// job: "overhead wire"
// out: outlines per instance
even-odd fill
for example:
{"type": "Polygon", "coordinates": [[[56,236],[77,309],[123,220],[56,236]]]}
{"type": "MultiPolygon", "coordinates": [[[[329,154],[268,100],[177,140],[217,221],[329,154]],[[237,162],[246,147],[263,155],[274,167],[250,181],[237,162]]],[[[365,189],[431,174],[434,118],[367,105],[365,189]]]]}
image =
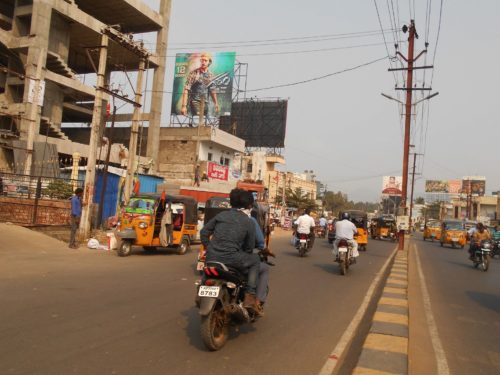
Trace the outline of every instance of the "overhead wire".
{"type": "MultiPolygon", "coordinates": [[[[230,44],[239,43],[239,44],[268,42],[281,41],[286,41],[306,39],[324,38],[328,37],[343,36],[379,33],[379,30],[370,30],[368,31],[361,31],[348,33],[326,34],[317,35],[311,36],[293,37],[283,38],[267,39],[255,40],[233,41],[211,42],[189,42],[169,43],[172,45],[193,45],[216,44],[230,44]]],[[[382,32],[392,32],[388,29],[386,30],[382,30],[382,32]]]]}

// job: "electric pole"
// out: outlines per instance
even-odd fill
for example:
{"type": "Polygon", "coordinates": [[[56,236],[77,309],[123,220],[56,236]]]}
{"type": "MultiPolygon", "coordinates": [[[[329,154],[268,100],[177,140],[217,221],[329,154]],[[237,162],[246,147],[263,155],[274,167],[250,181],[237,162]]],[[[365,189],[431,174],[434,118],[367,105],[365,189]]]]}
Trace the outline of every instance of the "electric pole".
{"type": "MultiPolygon", "coordinates": [[[[430,91],[432,88],[419,88],[413,87],[413,73],[414,69],[420,69],[433,68],[430,66],[414,67],[414,62],[423,54],[428,51],[424,50],[416,57],[414,57],[414,50],[415,38],[419,38],[416,30],[414,20],[410,20],[410,27],[404,25],[402,29],[404,33],[409,32],[408,45],[408,57],[404,57],[398,50],[397,55],[407,62],[407,68],[399,68],[389,69],[389,71],[403,70],[407,71],[407,76],[406,87],[402,88],[396,88],[396,90],[401,90],[406,91],[405,116],[405,131],[404,140],[403,161],[402,184],[402,194],[400,208],[404,216],[408,215],[407,197],[408,195],[408,170],[411,127],[412,105],[417,104],[412,102],[412,91],[430,91]]],[[[404,240],[405,230],[401,229],[399,232],[399,243],[398,250],[404,250],[404,240]]],[[[430,96],[422,100],[431,98],[433,96],[430,96]]]]}
{"type": "Polygon", "coordinates": [[[423,154],[413,153],[413,160],[412,179],[411,186],[410,205],[409,215],[410,219],[410,228],[412,224],[413,205],[414,193],[414,186],[416,170],[416,159],[418,155],[422,155],[423,154]]]}

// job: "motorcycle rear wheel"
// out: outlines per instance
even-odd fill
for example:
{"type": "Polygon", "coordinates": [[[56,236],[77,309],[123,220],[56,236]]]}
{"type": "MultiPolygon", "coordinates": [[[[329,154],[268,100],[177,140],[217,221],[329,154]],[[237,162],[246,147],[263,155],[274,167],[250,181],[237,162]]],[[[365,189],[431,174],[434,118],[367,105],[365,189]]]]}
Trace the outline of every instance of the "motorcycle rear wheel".
{"type": "Polygon", "coordinates": [[[227,341],[229,334],[229,328],[227,323],[226,325],[225,314],[222,306],[219,302],[208,316],[201,316],[201,325],[200,329],[202,340],[209,350],[216,351],[222,348],[227,341]]]}

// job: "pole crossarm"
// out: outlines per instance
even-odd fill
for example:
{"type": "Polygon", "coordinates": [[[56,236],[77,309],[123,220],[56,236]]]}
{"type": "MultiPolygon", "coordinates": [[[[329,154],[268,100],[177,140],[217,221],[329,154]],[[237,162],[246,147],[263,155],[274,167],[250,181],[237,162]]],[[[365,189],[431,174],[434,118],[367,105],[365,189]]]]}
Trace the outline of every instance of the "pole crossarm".
{"type": "Polygon", "coordinates": [[[104,92],[110,95],[128,103],[133,105],[134,107],[141,108],[142,106],[141,104],[126,97],[122,95],[120,95],[113,91],[101,86],[99,86],[95,88],[101,90],[104,92]]]}
{"type": "Polygon", "coordinates": [[[395,90],[406,91],[430,91],[433,89],[431,88],[395,88],[395,90]]]}
{"type": "MultiPolygon", "coordinates": [[[[416,67],[412,67],[411,70],[428,69],[432,69],[435,67],[432,65],[428,66],[424,66],[416,67]]],[[[389,68],[388,70],[389,72],[396,71],[406,71],[409,69],[404,67],[402,68],[389,68]]]]}

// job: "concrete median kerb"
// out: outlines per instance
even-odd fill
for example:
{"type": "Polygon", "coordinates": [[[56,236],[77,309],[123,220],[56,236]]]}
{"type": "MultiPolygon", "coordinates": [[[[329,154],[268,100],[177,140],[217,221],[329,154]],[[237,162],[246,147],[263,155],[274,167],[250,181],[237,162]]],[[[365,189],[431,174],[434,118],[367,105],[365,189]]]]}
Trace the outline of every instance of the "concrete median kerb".
{"type": "Polygon", "coordinates": [[[408,374],[409,319],[408,298],[408,254],[406,250],[397,253],[377,306],[369,333],[363,344],[360,357],[353,373],[357,375],[367,374],[371,375],[382,374],[408,374]]]}

